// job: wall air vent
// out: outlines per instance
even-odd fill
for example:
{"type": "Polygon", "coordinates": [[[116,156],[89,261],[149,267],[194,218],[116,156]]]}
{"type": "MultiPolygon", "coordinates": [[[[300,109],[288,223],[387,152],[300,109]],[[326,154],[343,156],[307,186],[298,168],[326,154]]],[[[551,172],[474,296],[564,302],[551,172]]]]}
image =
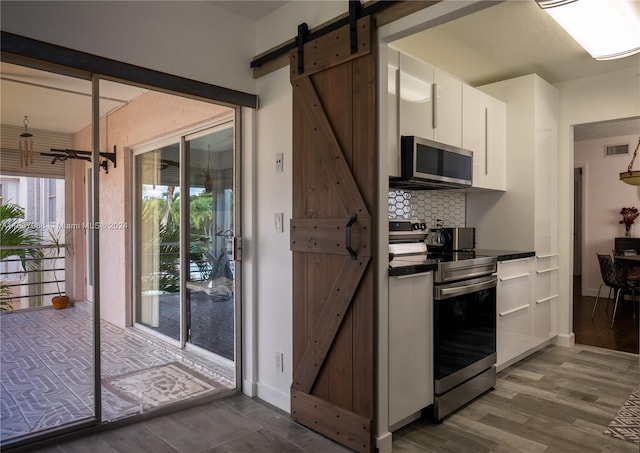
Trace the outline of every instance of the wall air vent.
{"type": "Polygon", "coordinates": [[[629,144],[620,144],[618,145],[605,145],[605,157],[609,156],[622,155],[629,154],[629,144]]]}

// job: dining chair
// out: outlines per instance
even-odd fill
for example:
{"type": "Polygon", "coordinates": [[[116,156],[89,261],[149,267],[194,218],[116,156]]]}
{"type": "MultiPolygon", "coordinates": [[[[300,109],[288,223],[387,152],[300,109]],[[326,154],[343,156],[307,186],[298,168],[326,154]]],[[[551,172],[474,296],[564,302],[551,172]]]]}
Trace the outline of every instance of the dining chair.
{"type": "MultiPolygon", "coordinates": [[[[600,254],[596,253],[600,268],[603,284],[607,286],[614,291],[614,298],[615,300],[611,328],[613,328],[620,298],[623,297],[624,292],[630,291],[632,295],[632,300],[635,296],[635,291],[638,287],[638,282],[632,281],[627,281],[622,279],[619,271],[616,270],[612,256],[607,254],[600,254]]],[[[592,320],[594,316],[598,300],[597,296],[592,313],[592,320]]],[[[601,285],[598,292],[598,297],[602,287],[601,285]]]]}

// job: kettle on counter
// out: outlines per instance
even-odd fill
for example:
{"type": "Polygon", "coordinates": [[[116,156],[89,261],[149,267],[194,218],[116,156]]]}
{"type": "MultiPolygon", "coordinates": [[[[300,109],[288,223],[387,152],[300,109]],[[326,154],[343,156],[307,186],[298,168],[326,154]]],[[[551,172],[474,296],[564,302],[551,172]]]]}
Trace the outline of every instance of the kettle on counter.
{"type": "Polygon", "coordinates": [[[443,247],[446,243],[446,234],[443,229],[442,219],[436,219],[434,223],[435,223],[435,227],[430,229],[427,236],[426,241],[427,246],[434,247],[443,247]]]}

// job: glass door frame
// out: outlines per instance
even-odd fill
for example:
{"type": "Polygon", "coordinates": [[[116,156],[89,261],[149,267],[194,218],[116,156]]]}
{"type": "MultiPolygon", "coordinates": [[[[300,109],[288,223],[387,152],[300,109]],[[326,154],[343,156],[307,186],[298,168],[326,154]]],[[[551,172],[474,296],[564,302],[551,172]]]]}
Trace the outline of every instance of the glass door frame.
{"type": "MultiPolygon", "coordinates": [[[[241,164],[239,148],[240,126],[240,108],[236,108],[232,117],[228,117],[206,126],[192,133],[183,135],[184,145],[181,151],[185,151],[184,163],[184,172],[181,170],[181,176],[188,187],[189,181],[188,172],[190,165],[186,142],[199,138],[224,129],[229,126],[233,127],[233,214],[232,259],[234,266],[233,290],[234,294],[234,358],[233,362],[221,356],[189,342],[189,333],[185,331],[183,346],[186,350],[191,350],[209,357],[218,362],[235,367],[236,387],[240,386],[239,381],[241,374],[241,330],[242,272],[240,248],[241,234],[241,184],[240,180],[241,170],[241,164]]],[[[188,201],[181,205],[181,231],[188,232],[190,227],[189,222],[188,201]]],[[[185,330],[188,322],[186,310],[187,287],[187,279],[188,273],[182,273],[181,278],[181,287],[184,291],[185,330]]],[[[190,246],[189,239],[189,234],[185,234],[180,237],[182,250],[188,250],[190,246]]],[[[181,269],[188,269],[190,265],[187,255],[183,253],[184,262],[181,262],[181,269]]]]}
{"type": "MultiPolygon", "coordinates": [[[[250,94],[176,76],[167,77],[164,73],[108,59],[92,54],[82,53],[80,59],[78,51],[16,35],[7,34],[11,39],[3,43],[2,58],[5,62],[62,74],[92,82],[92,162],[99,162],[100,125],[99,86],[102,79],[164,91],[176,95],[228,106],[235,109],[234,140],[234,192],[236,196],[234,220],[237,236],[234,240],[234,261],[236,261],[235,297],[235,343],[236,392],[242,387],[242,369],[241,324],[242,312],[240,245],[242,227],[241,164],[242,108],[257,108],[257,95],[250,94]],[[95,72],[99,67],[101,72],[95,72]]],[[[2,445],[2,447],[20,448],[41,441],[45,442],[56,436],[97,429],[102,425],[113,423],[102,421],[100,293],[99,229],[90,229],[89,234],[93,234],[93,261],[91,265],[94,274],[93,297],[93,332],[94,416],[53,430],[37,433],[27,439],[22,439],[2,445]]],[[[96,224],[99,220],[99,171],[93,171],[93,193],[87,193],[94,206],[93,215],[88,219],[90,224],[96,224]]],[[[140,418],[132,415],[128,420],[135,420],[140,418]]]]}

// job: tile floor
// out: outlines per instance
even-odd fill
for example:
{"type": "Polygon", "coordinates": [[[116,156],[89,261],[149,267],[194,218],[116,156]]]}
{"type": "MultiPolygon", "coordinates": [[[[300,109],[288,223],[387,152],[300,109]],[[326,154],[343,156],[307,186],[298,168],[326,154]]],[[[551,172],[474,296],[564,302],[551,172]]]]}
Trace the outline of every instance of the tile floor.
{"type": "MultiPolygon", "coordinates": [[[[46,309],[4,313],[0,317],[1,346],[0,379],[0,417],[2,421],[0,428],[0,439],[6,440],[93,416],[92,304],[81,302],[64,310],[46,309]]],[[[175,362],[195,372],[216,387],[212,393],[234,388],[234,370],[196,356],[192,353],[167,346],[133,329],[122,329],[103,321],[101,325],[102,339],[102,378],[104,382],[116,376],[175,362]]],[[[102,385],[103,420],[111,421],[149,410],[133,398],[124,398],[110,387],[102,385]]]]}

